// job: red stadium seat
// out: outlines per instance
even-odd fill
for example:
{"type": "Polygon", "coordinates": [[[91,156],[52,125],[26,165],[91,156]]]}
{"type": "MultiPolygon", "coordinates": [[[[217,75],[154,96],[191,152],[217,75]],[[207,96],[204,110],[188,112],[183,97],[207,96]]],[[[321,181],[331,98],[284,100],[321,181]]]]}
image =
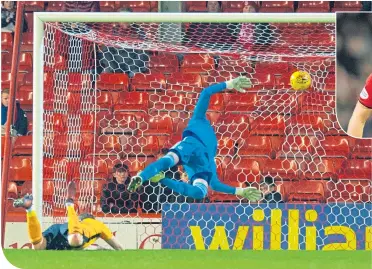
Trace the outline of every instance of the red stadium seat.
{"type": "Polygon", "coordinates": [[[260,62],[256,64],[255,71],[257,73],[261,73],[280,74],[285,74],[289,72],[289,67],[287,62],[273,62],[275,63],[269,62],[260,62]]]}
{"type": "Polygon", "coordinates": [[[44,7],[46,2],[44,1],[29,1],[25,2],[25,11],[28,12],[28,11],[37,12],[44,11],[44,7]]]}
{"type": "Polygon", "coordinates": [[[272,148],[270,137],[266,136],[250,136],[245,139],[245,142],[243,139],[243,143],[240,147],[238,151],[238,155],[242,157],[245,156],[253,157],[254,156],[262,157],[273,158],[274,152],[272,148]]]}
{"type": "Polygon", "coordinates": [[[240,13],[242,12],[245,5],[245,1],[223,1],[222,4],[222,8],[223,12],[235,12],[240,13]]]}
{"type": "Polygon", "coordinates": [[[21,51],[32,52],[33,50],[33,33],[27,32],[26,32],[22,34],[21,51]]]}
{"type": "Polygon", "coordinates": [[[353,145],[349,145],[351,146],[351,150],[350,150],[352,159],[353,158],[360,159],[370,159],[372,155],[372,141],[369,139],[358,139],[353,145]]]}
{"type": "Polygon", "coordinates": [[[314,147],[317,140],[315,137],[311,136],[296,136],[290,135],[286,137],[285,137],[282,144],[279,149],[277,153],[277,157],[280,158],[297,158],[310,157],[313,155],[314,151],[314,147]]]}
{"type": "Polygon", "coordinates": [[[155,117],[150,117],[143,128],[141,128],[142,134],[145,135],[165,135],[169,136],[172,134],[173,130],[172,119],[168,116],[153,116],[155,117]]]}
{"type": "Polygon", "coordinates": [[[8,32],[1,32],[1,51],[2,53],[7,52],[9,53],[13,51],[13,38],[12,33],[8,32]]]}
{"type": "Polygon", "coordinates": [[[249,113],[255,111],[256,107],[258,104],[258,97],[256,93],[247,93],[243,95],[242,94],[234,93],[236,94],[232,93],[230,94],[226,94],[227,100],[227,104],[225,109],[226,113],[232,112],[241,113],[249,113]]]}
{"type": "Polygon", "coordinates": [[[315,149],[318,155],[323,156],[331,157],[348,158],[350,154],[350,150],[348,141],[346,137],[334,136],[336,137],[325,137],[325,139],[324,140],[320,142],[320,146],[317,146],[315,149]]]}
{"type": "Polygon", "coordinates": [[[113,109],[114,113],[118,112],[119,111],[142,111],[147,113],[148,112],[149,104],[149,94],[146,92],[124,92],[119,94],[118,103],[115,105],[113,109]]]}
{"type": "Polygon", "coordinates": [[[334,159],[325,157],[320,159],[307,160],[305,161],[301,160],[300,165],[301,172],[299,177],[309,180],[324,180],[335,179],[337,178],[337,174],[336,172],[337,170],[336,165],[334,159]]]}
{"type": "Polygon", "coordinates": [[[126,91],[128,90],[129,80],[127,75],[123,73],[101,73],[97,82],[97,88],[101,90],[109,90],[122,91],[126,91]]]}
{"type": "Polygon", "coordinates": [[[286,133],[288,134],[292,134],[294,133],[302,135],[312,135],[320,133],[324,133],[324,124],[322,118],[318,116],[314,115],[297,115],[299,116],[294,116],[289,119],[289,122],[286,127],[286,133]]]}
{"type": "Polygon", "coordinates": [[[16,98],[17,100],[20,104],[21,108],[25,111],[32,111],[33,107],[33,92],[31,91],[24,92],[22,91],[18,91],[16,95],[16,98]]]}
{"type": "Polygon", "coordinates": [[[61,10],[62,9],[63,1],[51,1],[47,3],[49,4],[48,5],[46,9],[47,12],[57,12],[61,10]]]}
{"type": "Polygon", "coordinates": [[[216,132],[224,136],[228,137],[245,139],[248,135],[249,131],[249,118],[247,115],[237,114],[227,114],[218,118],[218,120],[214,125],[216,132]]]}
{"type": "Polygon", "coordinates": [[[20,195],[21,197],[27,194],[31,194],[32,192],[32,181],[26,181],[20,186],[19,187],[20,191],[20,195]]]}
{"type": "MultiPolygon", "coordinates": [[[[1,85],[2,89],[6,88],[10,88],[11,74],[10,72],[1,72],[1,85]]],[[[17,81],[18,85],[22,85],[24,80],[25,73],[18,73],[17,76],[17,81]]]]}
{"type": "Polygon", "coordinates": [[[251,116],[249,124],[250,124],[250,131],[251,135],[284,135],[285,127],[284,117],[280,115],[269,115],[271,116],[267,116],[263,117],[264,116],[255,117],[251,116]]]}
{"type": "Polygon", "coordinates": [[[50,62],[46,63],[45,64],[44,71],[48,71],[53,72],[56,70],[67,70],[67,61],[64,55],[56,54],[51,60],[50,62]]]}
{"type": "Polygon", "coordinates": [[[189,12],[206,12],[207,10],[207,2],[205,1],[186,1],[186,10],[189,12]]]}
{"type": "Polygon", "coordinates": [[[322,117],[325,128],[325,135],[329,136],[333,135],[340,136],[345,136],[347,135],[344,130],[343,130],[339,124],[338,120],[335,114],[331,114],[319,113],[319,117],[320,115],[322,117]]]}
{"type": "Polygon", "coordinates": [[[188,73],[207,73],[210,71],[214,69],[214,58],[207,54],[186,54],[183,59],[181,66],[181,72],[188,73]]]}
{"type": "Polygon", "coordinates": [[[173,73],[167,80],[167,89],[170,90],[180,91],[195,92],[200,92],[202,89],[202,78],[199,74],[191,73],[173,73]]]}
{"type": "Polygon", "coordinates": [[[98,104],[97,110],[102,111],[106,110],[110,110],[112,106],[113,103],[112,96],[110,93],[111,92],[101,91],[99,92],[97,92],[97,106],[98,104]]]}
{"type": "Polygon", "coordinates": [[[53,153],[54,157],[59,157],[82,158],[85,154],[89,153],[90,150],[93,144],[93,134],[85,133],[81,134],[77,133],[70,133],[66,135],[53,135],[53,153]]]}
{"type": "Polygon", "coordinates": [[[317,92],[311,92],[313,93],[308,93],[303,96],[303,98],[301,110],[302,114],[307,113],[311,114],[319,112],[332,113],[335,106],[335,96],[332,94],[325,94],[317,92]]]}
{"type": "Polygon", "coordinates": [[[297,12],[310,12],[314,13],[321,12],[330,12],[330,2],[328,1],[299,1],[298,6],[297,12]]]}
{"type": "Polygon", "coordinates": [[[334,12],[341,11],[339,12],[346,11],[359,11],[362,9],[362,5],[361,1],[335,1],[334,6],[334,8],[332,8],[332,12],[334,12]]]}
{"type": "Polygon", "coordinates": [[[44,157],[43,162],[43,176],[44,180],[53,179],[55,178],[55,174],[58,173],[65,173],[66,179],[71,179],[74,174],[76,169],[79,167],[79,163],[76,161],[68,160],[70,159],[60,157],[56,158],[50,158],[44,157]]]}
{"type": "Polygon", "coordinates": [[[100,132],[107,134],[132,134],[136,132],[137,128],[137,120],[135,116],[126,112],[118,112],[114,114],[114,117],[109,120],[110,121],[105,122],[106,126],[102,126],[102,131],[100,132]]]}
{"type": "Polygon", "coordinates": [[[145,74],[141,73],[136,73],[132,79],[131,88],[131,90],[136,91],[150,91],[161,90],[165,90],[166,86],[166,79],[164,75],[160,73],[145,74]]]}
{"type": "Polygon", "coordinates": [[[235,141],[229,137],[220,137],[218,140],[217,156],[218,155],[225,155],[234,156],[234,154],[235,148],[234,150],[235,145],[235,141]]]}
{"type": "Polygon", "coordinates": [[[100,135],[97,140],[96,143],[96,152],[101,155],[107,154],[111,155],[117,154],[119,155],[122,151],[122,146],[120,142],[119,135],[100,135]]]}
{"type": "Polygon", "coordinates": [[[226,71],[234,73],[245,73],[249,74],[253,73],[253,68],[250,62],[246,61],[243,57],[237,56],[221,56],[220,60],[219,58],[218,66],[217,70],[221,72],[222,71],[226,71]]]}
{"type": "Polygon", "coordinates": [[[353,180],[342,179],[334,184],[334,188],[331,191],[330,197],[327,200],[327,202],[338,202],[351,203],[358,202],[356,203],[367,202],[371,202],[371,192],[372,190],[371,185],[371,181],[369,178],[368,180],[364,179],[358,180],[359,179],[353,180]]]}
{"type": "Polygon", "coordinates": [[[276,12],[294,12],[294,1],[263,1],[260,9],[259,12],[271,12],[269,13],[276,12]]]}
{"type": "Polygon", "coordinates": [[[149,135],[151,136],[131,137],[129,138],[128,143],[126,146],[126,149],[124,153],[125,154],[129,156],[154,156],[154,157],[158,155],[160,150],[159,143],[157,137],[155,136],[149,135]]]}
{"type": "Polygon", "coordinates": [[[11,72],[12,58],[12,54],[6,53],[2,53],[1,56],[1,72],[11,72]]]}
{"type": "Polygon", "coordinates": [[[72,73],[68,73],[68,79],[67,77],[68,83],[68,90],[72,92],[77,92],[90,90],[93,88],[92,85],[92,78],[90,74],[72,73]]]}
{"type": "Polygon", "coordinates": [[[150,70],[155,73],[171,73],[171,74],[179,71],[179,69],[178,64],[179,66],[178,60],[175,54],[164,54],[166,53],[162,54],[151,56],[150,60],[148,64],[150,70]]]}
{"type": "Polygon", "coordinates": [[[32,154],[32,135],[28,136],[19,136],[16,140],[14,144],[12,155],[27,155],[31,156],[32,154]]]}
{"type": "Polygon", "coordinates": [[[68,123],[67,122],[67,116],[59,113],[45,113],[44,116],[44,120],[47,122],[53,123],[49,126],[49,125],[44,127],[44,132],[51,133],[64,134],[67,130],[68,123]]]}
{"type": "Polygon", "coordinates": [[[29,73],[27,72],[32,72],[32,68],[33,62],[32,57],[32,53],[21,53],[19,61],[19,72],[24,72],[29,73]]]}
{"type": "Polygon", "coordinates": [[[13,181],[23,181],[32,180],[32,166],[31,157],[13,157],[10,162],[10,169],[9,173],[10,175],[9,179],[13,181]]]}
{"type": "Polygon", "coordinates": [[[223,94],[220,94],[219,93],[212,95],[212,97],[210,99],[208,110],[209,111],[221,112],[221,114],[224,110],[225,106],[224,102],[224,98],[223,94]]]}
{"type": "Polygon", "coordinates": [[[259,104],[258,104],[256,109],[259,111],[270,111],[270,113],[274,112],[278,114],[296,114],[299,110],[298,99],[296,95],[288,93],[268,94],[264,94],[260,93],[262,94],[258,96],[259,100],[259,104]]]}
{"type": "Polygon", "coordinates": [[[186,93],[169,90],[163,93],[152,94],[150,97],[150,105],[151,110],[164,111],[187,111],[191,110],[190,97],[189,99],[186,93]]]}
{"type": "MultiPolygon", "coordinates": [[[[231,79],[239,76],[239,73],[226,71],[220,71],[212,70],[206,75],[202,75],[203,85],[205,87],[218,83],[225,82],[231,79]]],[[[226,90],[226,92],[234,92],[235,94],[235,90],[226,90]]],[[[248,90],[251,88],[247,89],[248,90]]]]}
{"type": "Polygon", "coordinates": [[[274,87],[275,82],[274,75],[272,75],[268,73],[257,73],[253,75],[251,79],[253,85],[253,89],[258,89],[256,90],[263,89],[270,89],[274,87]]]}
{"type": "Polygon", "coordinates": [[[100,1],[99,3],[100,7],[100,11],[103,12],[114,12],[115,10],[115,2],[113,1],[100,1]]]}
{"type": "Polygon", "coordinates": [[[150,12],[151,10],[151,1],[124,1],[119,5],[122,7],[126,7],[131,9],[133,13],[134,12],[150,12]]]}
{"type": "Polygon", "coordinates": [[[34,24],[33,20],[34,22],[33,16],[34,18],[34,13],[32,12],[25,12],[24,17],[27,23],[28,29],[27,31],[29,32],[33,32],[33,22],[34,24]]]}
{"type": "Polygon", "coordinates": [[[293,180],[297,178],[298,177],[297,173],[299,168],[296,162],[297,161],[287,159],[283,160],[273,160],[267,159],[269,160],[266,160],[263,167],[259,167],[264,175],[269,175],[275,178],[279,178],[283,180],[293,180]]]}
{"type": "Polygon", "coordinates": [[[18,190],[17,186],[15,182],[8,182],[8,187],[7,191],[8,193],[7,195],[8,199],[17,199],[18,197],[18,190]]]}
{"type": "Polygon", "coordinates": [[[297,182],[292,182],[289,190],[288,197],[288,202],[292,202],[321,203],[325,202],[325,190],[323,182],[317,181],[299,181],[297,182]]]}
{"type": "Polygon", "coordinates": [[[348,160],[343,162],[342,166],[337,172],[339,180],[340,179],[356,180],[361,179],[371,180],[372,162],[371,160],[348,160]]]}
{"type": "Polygon", "coordinates": [[[227,165],[225,169],[226,170],[225,177],[224,181],[228,183],[233,182],[237,182],[241,183],[248,182],[259,182],[260,178],[260,168],[259,163],[255,160],[254,159],[242,158],[243,159],[236,160],[231,164],[227,165]]]}

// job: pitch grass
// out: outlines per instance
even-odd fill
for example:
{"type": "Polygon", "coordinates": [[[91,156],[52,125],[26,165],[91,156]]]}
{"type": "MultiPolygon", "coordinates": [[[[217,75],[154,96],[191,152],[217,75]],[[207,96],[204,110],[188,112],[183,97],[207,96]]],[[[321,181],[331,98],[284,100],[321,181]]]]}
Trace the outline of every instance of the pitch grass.
{"type": "Polygon", "coordinates": [[[114,251],[46,251],[24,250],[5,250],[4,254],[11,263],[19,268],[26,269],[37,269],[48,268],[57,269],[62,268],[75,269],[108,269],[112,268],[129,269],[221,269],[313,269],[372,269],[372,251],[248,251],[202,251],[180,250],[140,250],[114,251]]]}

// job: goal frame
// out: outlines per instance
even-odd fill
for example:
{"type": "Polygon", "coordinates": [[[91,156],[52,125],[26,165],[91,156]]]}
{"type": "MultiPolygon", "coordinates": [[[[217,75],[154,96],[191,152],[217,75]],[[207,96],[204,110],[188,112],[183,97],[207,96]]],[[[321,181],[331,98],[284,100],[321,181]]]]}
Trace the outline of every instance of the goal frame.
{"type": "Polygon", "coordinates": [[[212,22],[221,23],[336,23],[336,14],[332,13],[304,13],[300,14],[294,13],[198,13],[128,13],[113,13],[101,12],[97,13],[83,12],[56,12],[52,13],[48,12],[35,12],[34,15],[33,76],[33,123],[32,174],[33,180],[32,184],[36,214],[42,224],[43,180],[43,103],[44,98],[43,93],[44,89],[43,80],[44,75],[43,47],[44,27],[46,22],[99,22],[103,23],[118,22],[168,23],[187,23],[185,22],[208,23],[212,22]]]}

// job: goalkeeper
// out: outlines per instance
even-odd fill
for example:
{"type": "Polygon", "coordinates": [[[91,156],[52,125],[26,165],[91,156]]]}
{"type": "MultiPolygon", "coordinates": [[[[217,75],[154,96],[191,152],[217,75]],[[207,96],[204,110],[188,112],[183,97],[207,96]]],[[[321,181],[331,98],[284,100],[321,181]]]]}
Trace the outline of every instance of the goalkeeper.
{"type": "Polygon", "coordinates": [[[128,188],[129,192],[133,192],[148,180],[155,182],[160,181],[160,183],[170,188],[180,194],[197,199],[202,199],[207,195],[209,186],[216,191],[231,194],[239,195],[251,201],[256,201],[261,198],[261,192],[255,188],[237,188],[224,184],[218,179],[216,166],[214,158],[217,152],[217,139],[213,128],[205,116],[209,105],[210,99],[213,94],[221,92],[225,89],[235,89],[243,94],[246,90],[242,89],[251,87],[251,83],[249,79],[245,77],[239,77],[229,81],[213,85],[204,89],[201,93],[192,117],[182,135],[182,140],[173,146],[168,154],[146,167],[143,171],[132,177],[128,188]],[[179,182],[168,178],[164,178],[164,171],[178,164],[183,165],[189,179],[189,184],[185,182],[179,182]]]}
{"type": "Polygon", "coordinates": [[[78,217],[74,209],[74,203],[73,199],[76,193],[76,187],[75,183],[71,182],[68,187],[66,205],[67,210],[68,222],[61,224],[54,224],[42,233],[40,224],[32,205],[33,198],[32,195],[27,194],[22,198],[17,199],[13,202],[14,207],[27,209],[27,223],[29,238],[31,242],[36,250],[60,250],[83,249],[87,248],[99,238],[101,238],[107,242],[110,246],[116,250],[122,250],[123,248],[106,225],[99,221],[95,220],[93,216],[89,214],[82,214],[78,217]]]}

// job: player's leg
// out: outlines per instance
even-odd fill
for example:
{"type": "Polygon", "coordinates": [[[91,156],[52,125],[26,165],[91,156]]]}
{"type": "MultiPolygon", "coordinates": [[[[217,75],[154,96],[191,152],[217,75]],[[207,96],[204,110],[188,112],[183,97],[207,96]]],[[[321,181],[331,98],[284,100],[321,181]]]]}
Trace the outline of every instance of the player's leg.
{"type": "Polygon", "coordinates": [[[178,164],[178,163],[180,159],[177,154],[173,152],[169,152],[168,154],[162,157],[156,161],[147,166],[144,170],[137,175],[131,178],[131,181],[128,187],[129,192],[134,192],[137,188],[147,181],[152,177],[158,174],[159,172],[167,170],[172,167],[178,164]]]}
{"type": "Polygon", "coordinates": [[[66,207],[67,211],[68,221],[68,241],[71,247],[78,247],[83,245],[83,235],[82,237],[83,231],[78,216],[74,208],[74,200],[76,193],[76,185],[74,182],[70,182],[68,186],[67,193],[66,207]]]}
{"type": "Polygon", "coordinates": [[[32,203],[33,199],[32,195],[26,194],[23,198],[17,199],[14,201],[13,206],[17,208],[23,208],[26,210],[27,214],[27,226],[29,238],[34,247],[34,249],[46,249],[47,240],[42,236],[41,227],[40,223],[38,219],[35,211],[33,208],[32,203]]]}

